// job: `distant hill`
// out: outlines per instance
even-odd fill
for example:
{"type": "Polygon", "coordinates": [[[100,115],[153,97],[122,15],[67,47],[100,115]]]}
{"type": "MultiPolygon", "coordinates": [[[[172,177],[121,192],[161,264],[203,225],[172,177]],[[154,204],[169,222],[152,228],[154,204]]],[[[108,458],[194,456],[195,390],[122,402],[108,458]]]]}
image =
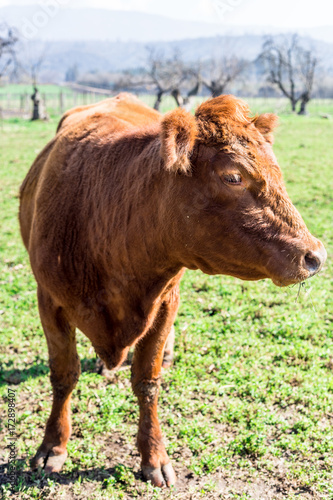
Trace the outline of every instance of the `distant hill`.
{"type": "MultiPolygon", "coordinates": [[[[39,40],[28,43],[28,52],[32,58],[38,59],[42,50],[46,53],[42,68],[43,81],[63,81],[67,69],[76,64],[80,74],[93,71],[114,73],[143,66],[147,55],[147,43],[141,42],[81,41],[59,41],[41,43],[39,40]]],[[[263,37],[258,35],[244,35],[242,36],[231,36],[189,39],[171,42],[155,42],[155,46],[167,55],[171,53],[176,47],[180,50],[183,60],[189,63],[208,60],[218,51],[221,55],[224,49],[252,62],[259,53],[262,45],[263,37]]],[[[333,44],[328,44],[324,42],[315,42],[314,45],[320,57],[322,63],[330,73],[333,73],[333,44]]]]}
{"type": "MultiPolygon", "coordinates": [[[[153,44],[167,54],[177,46],[186,62],[203,61],[209,59],[218,51],[232,53],[247,60],[254,60],[260,51],[265,33],[278,34],[279,30],[274,31],[270,28],[252,27],[227,28],[221,24],[180,21],[160,16],[128,11],[115,11],[99,9],[74,9],[62,7],[47,14],[45,5],[57,5],[57,3],[30,6],[8,6],[0,8],[0,22],[5,21],[21,30],[21,42],[27,42],[21,57],[27,52],[32,60],[40,57],[41,51],[45,52],[41,76],[43,81],[63,81],[68,68],[77,65],[80,74],[92,71],[114,73],[139,67],[144,64],[147,52],[146,47],[148,43],[153,44]]],[[[322,63],[331,74],[333,73],[333,44],[320,40],[310,40],[307,36],[304,40],[314,46],[322,63]]],[[[317,36],[333,40],[333,28],[316,28],[312,30],[317,36]]]]}
{"type": "MultiPolygon", "coordinates": [[[[69,41],[45,42],[35,41],[29,43],[29,53],[38,55],[41,51],[41,46],[45,48],[46,57],[43,65],[44,69],[64,72],[70,66],[77,64],[80,72],[95,71],[102,71],[115,72],[144,66],[147,53],[147,43],[141,42],[81,41],[69,41]]],[[[255,58],[259,52],[262,42],[262,36],[249,35],[236,37],[217,37],[192,39],[170,42],[155,42],[153,46],[167,55],[172,53],[176,46],[179,49],[185,62],[191,62],[210,59],[217,49],[222,53],[222,47],[226,46],[235,53],[241,53],[242,57],[251,60],[255,58]]]]}
{"type": "MultiPolygon", "coordinates": [[[[207,23],[173,19],[166,17],[139,12],[127,11],[117,11],[87,8],[75,9],[67,7],[54,7],[51,11],[41,5],[19,6],[11,5],[0,8],[0,21],[4,20],[20,29],[23,36],[30,39],[32,35],[39,39],[53,41],[53,40],[72,41],[78,40],[131,41],[145,42],[150,41],[166,41],[195,38],[210,37],[217,35],[232,35],[236,36],[250,34],[256,35],[275,34],[284,31],[278,28],[254,26],[244,27],[232,27],[217,23],[207,23]]],[[[306,36],[311,36],[327,42],[333,42],[333,31],[332,26],[298,30],[296,25],[295,30],[306,36]]],[[[59,5],[55,2],[45,3],[51,10],[53,5],[59,5]]]]}

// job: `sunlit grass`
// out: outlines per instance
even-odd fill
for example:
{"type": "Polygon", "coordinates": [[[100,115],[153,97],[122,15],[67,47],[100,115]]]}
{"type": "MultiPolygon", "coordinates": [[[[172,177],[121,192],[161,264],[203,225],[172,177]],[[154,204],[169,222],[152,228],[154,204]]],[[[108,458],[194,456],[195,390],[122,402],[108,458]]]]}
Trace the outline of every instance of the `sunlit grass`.
{"type": "MultiPolygon", "coordinates": [[[[229,478],[229,498],[251,498],[247,485],[259,480],[268,487],[279,485],[281,491],[273,498],[302,498],[303,491],[315,498],[332,498],[333,434],[332,429],[333,407],[333,312],[332,226],[333,194],[333,122],[316,117],[300,117],[290,115],[282,117],[276,136],[275,150],[284,174],[290,196],[302,214],[310,230],[323,241],[328,251],[328,260],[323,272],[301,289],[297,302],[298,288],[278,289],[271,282],[245,283],[229,277],[210,277],[197,272],[187,272],[182,283],[182,301],[176,324],[177,339],[175,364],[163,377],[159,413],[170,456],[180,477],[193,479],[193,484],[179,493],[160,492],[142,482],[139,473],[139,458],[134,445],[139,411],[130,388],[128,371],[121,371],[114,385],[93,372],[94,354],[87,339],[79,332],[78,339],[83,372],[73,398],[73,436],[69,445],[69,456],[62,474],[48,478],[42,473],[31,473],[28,462],[41,440],[51,401],[47,351],[38,316],[34,282],[26,253],[20,240],[17,217],[19,186],[35,156],[55,132],[56,120],[46,123],[30,123],[17,119],[4,122],[0,135],[1,264],[0,293],[1,365],[0,382],[2,419],[0,425],[3,443],[8,436],[6,425],[6,396],[8,387],[16,388],[19,471],[14,497],[19,498],[70,498],[190,498],[191,487],[198,498],[219,498],[222,478],[229,478]],[[244,486],[232,481],[237,476],[244,486]]],[[[9,497],[9,486],[5,483],[2,488],[4,498],[9,497]]],[[[1,459],[7,464],[8,454],[6,448],[1,459]]]]}

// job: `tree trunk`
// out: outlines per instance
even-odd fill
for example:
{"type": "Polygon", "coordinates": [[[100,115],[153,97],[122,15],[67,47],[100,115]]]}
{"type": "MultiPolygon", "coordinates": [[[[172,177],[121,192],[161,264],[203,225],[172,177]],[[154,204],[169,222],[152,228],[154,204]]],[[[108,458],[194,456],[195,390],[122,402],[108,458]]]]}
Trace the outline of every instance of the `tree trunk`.
{"type": "Polygon", "coordinates": [[[292,111],[294,112],[296,111],[296,107],[297,101],[293,99],[291,99],[291,101],[292,111]]]}
{"type": "Polygon", "coordinates": [[[310,99],[308,96],[305,96],[301,98],[301,102],[300,107],[298,114],[301,115],[306,115],[307,113],[307,108],[306,108],[308,103],[310,99]]]}
{"type": "Polygon", "coordinates": [[[31,99],[33,103],[33,109],[31,121],[32,119],[32,121],[41,119],[40,118],[40,113],[39,109],[40,101],[40,96],[37,87],[34,87],[34,93],[31,95],[31,99]]]}
{"type": "Polygon", "coordinates": [[[216,97],[220,96],[223,92],[223,86],[219,85],[214,82],[212,82],[211,89],[213,99],[215,97],[216,97]]]}
{"type": "Polygon", "coordinates": [[[184,100],[180,93],[179,89],[173,89],[171,93],[172,96],[175,100],[178,107],[182,107],[184,103],[184,100]]]}
{"type": "Polygon", "coordinates": [[[160,106],[162,98],[162,97],[164,93],[163,91],[158,91],[157,95],[156,96],[156,100],[154,105],[154,109],[158,111],[160,110],[160,106]]]}
{"type": "Polygon", "coordinates": [[[183,107],[188,111],[192,110],[191,109],[192,98],[198,95],[199,92],[201,88],[201,78],[200,75],[196,84],[187,94],[188,95],[184,97],[183,102],[183,107]]]}

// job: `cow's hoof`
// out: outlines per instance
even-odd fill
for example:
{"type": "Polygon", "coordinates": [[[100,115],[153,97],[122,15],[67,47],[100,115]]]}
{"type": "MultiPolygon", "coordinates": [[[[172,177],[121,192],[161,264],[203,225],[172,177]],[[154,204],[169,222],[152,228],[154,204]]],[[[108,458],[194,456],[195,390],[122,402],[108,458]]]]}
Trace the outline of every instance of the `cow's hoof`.
{"type": "Polygon", "coordinates": [[[152,485],[158,487],[162,487],[167,486],[169,487],[175,484],[176,480],[176,476],[172,466],[170,462],[165,465],[162,465],[161,468],[156,468],[148,466],[142,466],[142,470],[144,478],[148,481],[151,481],[152,485]]]}
{"type": "Polygon", "coordinates": [[[41,450],[36,453],[35,457],[31,461],[31,465],[32,469],[41,468],[48,474],[60,471],[67,457],[67,451],[59,454],[54,453],[52,450],[48,451],[41,450]]]}
{"type": "Polygon", "coordinates": [[[162,365],[163,369],[168,369],[172,366],[173,362],[173,357],[167,357],[167,356],[163,358],[163,360],[162,365]]]}
{"type": "Polygon", "coordinates": [[[115,382],[116,378],[116,374],[115,370],[108,370],[104,362],[99,358],[98,357],[96,362],[95,369],[95,370],[98,374],[102,376],[107,380],[111,382],[115,382]]]}

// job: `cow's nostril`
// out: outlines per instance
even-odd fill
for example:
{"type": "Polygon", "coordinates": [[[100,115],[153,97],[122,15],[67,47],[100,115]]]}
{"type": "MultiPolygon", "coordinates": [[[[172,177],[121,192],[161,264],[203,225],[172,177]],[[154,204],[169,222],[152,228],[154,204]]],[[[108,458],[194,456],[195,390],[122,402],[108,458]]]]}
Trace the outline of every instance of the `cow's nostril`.
{"type": "Polygon", "coordinates": [[[320,268],[322,263],[322,258],[321,260],[320,255],[313,252],[308,252],[305,256],[304,258],[305,266],[310,273],[311,275],[316,273],[320,268]]]}

